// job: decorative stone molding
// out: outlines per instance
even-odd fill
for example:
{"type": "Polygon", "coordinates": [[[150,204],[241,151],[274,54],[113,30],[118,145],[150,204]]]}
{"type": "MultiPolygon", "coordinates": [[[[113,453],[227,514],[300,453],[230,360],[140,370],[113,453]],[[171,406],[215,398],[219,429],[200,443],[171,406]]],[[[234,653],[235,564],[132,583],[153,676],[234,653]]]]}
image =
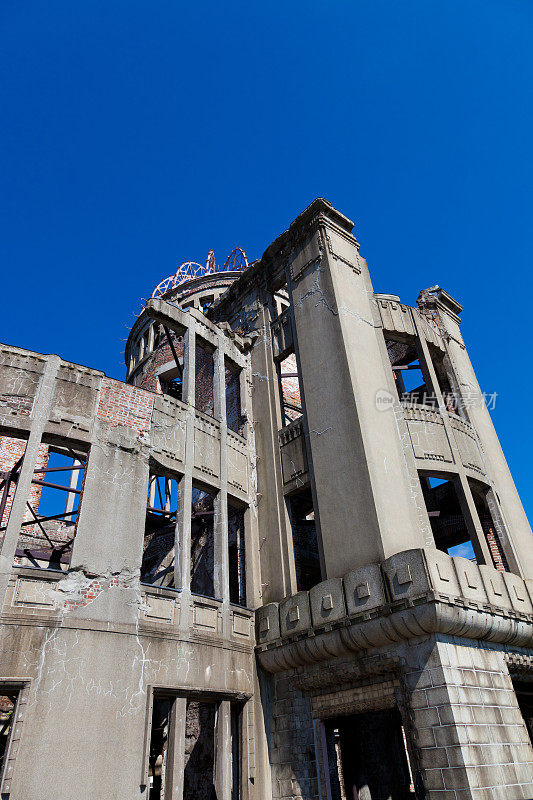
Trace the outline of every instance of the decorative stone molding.
{"type": "Polygon", "coordinates": [[[463,558],[451,556],[430,548],[404,551],[389,558],[381,564],[355,570],[338,581],[327,581],[317,585],[309,592],[300,592],[279,604],[271,603],[256,612],[259,663],[269,672],[275,672],[364,650],[439,632],[448,634],[524,647],[533,646],[533,583],[510,573],[501,573],[486,565],[479,566],[463,558]]]}

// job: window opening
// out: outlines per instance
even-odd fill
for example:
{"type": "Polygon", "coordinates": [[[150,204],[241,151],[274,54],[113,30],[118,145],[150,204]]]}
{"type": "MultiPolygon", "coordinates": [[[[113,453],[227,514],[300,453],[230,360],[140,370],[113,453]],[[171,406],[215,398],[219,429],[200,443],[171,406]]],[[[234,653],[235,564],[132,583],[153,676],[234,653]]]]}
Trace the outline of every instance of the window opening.
{"type": "Polygon", "coordinates": [[[300,418],[303,414],[301,396],[300,381],[297,367],[296,356],[292,353],[278,363],[278,375],[280,387],[280,395],[283,424],[285,426],[300,418]]]}
{"type": "Polygon", "coordinates": [[[476,562],[476,555],[453,481],[431,476],[421,476],[421,486],[435,542],[436,548],[453,556],[460,556],[476,562]]]}
{"type": "Polygon", "coordinates": [[[179,336],[164,325],[158,326],[158,344],[160,350],[157,356],[156,363],[166,364],[170,361],[173,365],[163,373],[159,375],[159,384],[162,393],[181,401],[183,397],[183,360],[184,346],[183,337],[179,336]]]}
{"type": "Polygon", "coordinates": [[[174,587],[175,545],[175,534],[177,515],[178,483],[177,479],[151,473],[149,481],[141,571],[141,582],[154,585],[174,587]]]}
{"type": "MultiPolygon", "coordinates": [[[[87,454],[76,451],[70,448],[41,444],[31,484],[30,494],[26,501],[26,508],[17,543],[14,563],[19,566],[29,566],[42,569],[67,570],[70,563],[84,481],[87,454]]],[[[20,459],[11,471],[11,482],[16,484],[22,464],[20,459]]]]}
{"type": "Polygon", "coordinates": [[[214,598],[215,594],[214,573],[215,564],[214,541],[214,495],[193,486],[192,493],[191,524],[191,592],[208,597],[214,598]]]}
{"type": "Polygon", "coordinates": [[[311,490],[307,489],[288,498],[289,517],[291,522],[297,587],[297,591],[308,590],[322,581],[314,508],[311,490]]]}
{"type": "Polygon", "coordinates": [[[244,509],[235,507],[228,503],[228,554],[229,576],[229,586],[230,602],[242,606],[246,606],[246,579],[245,546],[244,509]]]}
{"type": "Polygon", "coordinates": [[[213,353],[197,341],[196,343],[195,398],[195,407],[200,411],[210,416],[214,416],[214,360],[213,353]]]}
{"type": "Polygon", "coordinates": [[[2,542],[10,515],[16,487],[17,479],[22,465],[27,443],[26,440],[13,437],[4,436],[0,436],[0,543],[2,542]]]}
{"type": "Polygon", "coordinates": [[[225,386],[226,408],[226,420],[228,428],[242,436],[244,432],[244,420],[241,407],[240,372],[239,368],[230,364],[226,360],[225,367],[225,386]]]}
{"type": "Polygon", "coordinates": [[[214,295],[207,295],[209,296],[204,296],[200,298],[200,306],[204,314],[206,313],[209,307],[213,304],[214,300],[214,295]]]}
{"type": "Polygon", "coordinates": [[[487,500],[488,489],[474,480],[468,479],[469,484],[476,508],[482,529],[490,551],[494,566],[497,570],[502,572],[509,571],[509,567],[497,528],[487,500]]]}
{"type": "Polygon", "coordinates": [[[458,415],[462,413],[461,405],[458,394],[453,390],[449,374],[445,365],[445,358],[444,354],[432,347],[430,351],[432,361],[441,393],[443,398],[444,404],[448,412],[454,413],[458,415]]]}
{"type": "Polygon", "coordinates": [[[439,405],[431,387],[427,386],[424,379],[417,352],[413,344],[407,343],[386,338],[385,340],[399,398],[403,402],[411,404],[421,404],[435,406],[439,405]]]}
{"type": "Polygon", "coordinates": [[[231,800],[239,800],[240,796],[241,780],[241,763],[242,741],[242,706],[235,703],[231,703],[231,745],[232,767],[232,777],[231,800]]]}

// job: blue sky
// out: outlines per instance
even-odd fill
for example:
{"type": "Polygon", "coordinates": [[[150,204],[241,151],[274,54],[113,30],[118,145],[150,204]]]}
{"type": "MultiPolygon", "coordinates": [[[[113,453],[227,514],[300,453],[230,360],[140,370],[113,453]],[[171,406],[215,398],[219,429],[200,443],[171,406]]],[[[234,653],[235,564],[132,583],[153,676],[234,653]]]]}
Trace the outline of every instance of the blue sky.
{"type": "Polygon", "coordinates": [[[493,418],[529,515],[533,517],[533,492],[527,468],[532,448],[531,402],[533,383],[530,325],[533,112],[531,100],[533,4],[528,0],[449,0],[445,2],[364,0],[250,3],[228,1],[196,4],[165,0],[50,0],[46,3],[5,0],[0,7],[2,88],[0,257],[3,269],[0,340],[102,369],[123,379],[122,351],[129,326],[155,284],[188,258],[202,261],[211,247],[221,262],[237,243],[254,259],[315,196],[324,196],[352,219],[377,291],[395,292],[412,304],[421,288],[438,283],[464,304],[463,332],[483,389],[499,393],[493,418]]]}

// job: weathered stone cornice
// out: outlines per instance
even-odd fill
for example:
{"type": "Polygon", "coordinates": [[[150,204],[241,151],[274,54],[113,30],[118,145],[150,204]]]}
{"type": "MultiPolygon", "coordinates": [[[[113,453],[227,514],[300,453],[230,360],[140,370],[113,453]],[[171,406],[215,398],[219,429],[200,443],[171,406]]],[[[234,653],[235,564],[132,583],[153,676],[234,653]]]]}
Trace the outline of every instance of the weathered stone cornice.
{"type": "Polygon", "coordinates": [[[484,565],[479,567],[466,559],[454,557],[433,549],[407,551],[392,556],[380,565],[371,565],[351,572],[342,579],[331,579],[315,586],[308,592],[300,592],[279,604],[272,603],[256,611],[258,654],[261,665],[270,673],[296,667],[435,633],[439,633],[502,643],[524,648],[533,647],[533,583],[510,573],[502,573],[484,565]]]}

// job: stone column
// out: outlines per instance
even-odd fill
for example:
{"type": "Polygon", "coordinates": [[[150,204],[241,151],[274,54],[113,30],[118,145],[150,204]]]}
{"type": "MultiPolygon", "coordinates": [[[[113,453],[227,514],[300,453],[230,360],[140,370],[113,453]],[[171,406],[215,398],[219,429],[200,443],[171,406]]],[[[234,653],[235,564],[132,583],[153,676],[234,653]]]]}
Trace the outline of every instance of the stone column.
{"type": "Polygon", "coordinates": [[[52,355],[47,358],[45,369],[41,378],[37,397],[35,401],[30,432],[26,446],[8,523],[4,535],[0,550],[0,608],[1,608],[10,577],[21,527],[24,517],[39,449],[43,433],[50,416],[55,389],[55,381],[60,365],[60,357],[52,355]]]}
{"type": "Polygon", "coordinates": [[[179,483],[177,517],[175,545],[176,586],[181,588],[183,593],[183,601],[181,606],[180,627],[186,630],[189,624],[189,604],[191,568],[191,515],[192,493],[192,474],[194,462],[195,388],[195,360],[196,338],[194,321],[191,319],[184,335],[184,365],[182,391],[183,402],[187,404],[185,453],[184,466],[184,473],[179,483]]]}
{"type": "Polygon", "coordinates": [[[217,800],[231,800],[232,776],[231,729],[231,705],[230,701],[223,700],[218,704],[215,735],[216,751],[215,776],[215,787],[217,800]]]}
{"type": "Polygon", "coordinates": [[[278,379],[272,351],[268,305],[261,303],[255,324],[259,334],[251,353],[251,369],[254,415],[253,432],[257,457],[257,484],[260,488],[260,493],[257,497],[257,510],[260,535],[259,548],[262,578],[262,603],[278,600],[296,592],[296,578],[291,527],[282,490],[283,483],[278,432],[282,426],[278,392],[278,379]]]}
{"type": "Polygon", "coordinates": [[[379,340],[383,333],[374,321],[372,288],[366,263],[359,255],[357,242],[350,232],[352,223],[332,209],[325,209],[294,233],[290,269],[290,287],[305,400],[311,452],[317,490],[326,577],[339,576],[354,568],[376,562],[404,549],[424,546],[425,538],[411,486],[411,479],[395,415],[381,411],[375,401],[379,391],[388,391],[390,365],[383,361],[379,340]],[[338,400],[332,404],[332,391],[338,400]]]}
{"type": "Polygon", "coordinates": [[[174,701],[170,722],[168,749],[169,756],[168,758],[166,780],[166,787],[169,792],[169,796],[168,800],[183,800],[184,782],[185,751],[186,717],[187,699],[182,697],[177,697],[174,701]]]}

